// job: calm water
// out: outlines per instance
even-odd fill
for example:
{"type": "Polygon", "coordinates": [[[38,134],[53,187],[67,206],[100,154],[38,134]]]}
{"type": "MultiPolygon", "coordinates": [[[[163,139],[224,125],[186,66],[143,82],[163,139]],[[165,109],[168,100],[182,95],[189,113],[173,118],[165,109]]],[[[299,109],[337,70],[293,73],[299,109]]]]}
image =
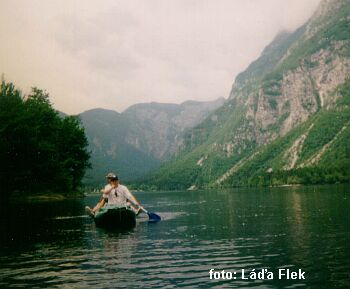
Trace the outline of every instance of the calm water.
{"type": "Polygon", "coordinates": [[[159,213],[164,219],[158,224],[149,224],[146,217],[139,219],[135,230],[123,233],[111,232],[96,228],[90,218],[84,216],[84,206],[94,204],[98,197],[90,197],[78,200],[29,204],[10,208],[7,212],[1,209],[0,287],[73,288],[173,288],[177,287],[202,288],[350,288],[350,186],[326,186],[322,187],[213,191],[136,193],[136,197],[151,211],[159,213]],[[274,280],[209,280],[209,272],[211,268],[218,270],[236,271],[266,268],[275,273],[274,280]],[[305,271],[306,280],[277,280],[277,272],[279,268],[301,269],[305,271]]]}

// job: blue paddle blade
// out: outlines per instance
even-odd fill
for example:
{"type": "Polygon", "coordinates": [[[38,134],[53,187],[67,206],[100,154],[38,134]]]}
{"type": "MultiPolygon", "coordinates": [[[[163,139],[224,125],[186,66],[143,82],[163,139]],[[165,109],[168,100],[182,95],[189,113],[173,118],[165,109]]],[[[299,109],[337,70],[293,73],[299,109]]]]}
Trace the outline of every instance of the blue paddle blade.
{"type": "Polygon", "coordinates": [[[149,217],[149,222],[157,222],[161,220],[161,217],[158,215],[154,213],[149,212],[147,213],[149,217]]]}

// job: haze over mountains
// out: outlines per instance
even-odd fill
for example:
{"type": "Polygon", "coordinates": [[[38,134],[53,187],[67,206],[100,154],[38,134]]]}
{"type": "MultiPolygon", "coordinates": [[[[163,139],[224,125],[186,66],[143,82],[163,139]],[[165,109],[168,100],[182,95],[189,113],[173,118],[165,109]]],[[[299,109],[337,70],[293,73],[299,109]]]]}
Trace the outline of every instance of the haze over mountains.
{"type": "Polygon", "coordinates": [[[200,122],[212,111],[224,104],[224,98],[220,98],[214,101],[203,102],[193,101],[187,101],[181,104],[146,103],[133,105],[123,112],[119,113],[115,111],[102,109],[94,109],[84,112],[80,115],[89,143],[89,148],[91,152],[91,159],[92,169],[88,171],[85,183],[92,184],[103,182],[106,171],[115,171],[125,181],[135,180],[151,170],[157,168],[162,161],[166,160],[178,151],[183,144],[183,136],[186,129],[192,128],[200,122]]]}

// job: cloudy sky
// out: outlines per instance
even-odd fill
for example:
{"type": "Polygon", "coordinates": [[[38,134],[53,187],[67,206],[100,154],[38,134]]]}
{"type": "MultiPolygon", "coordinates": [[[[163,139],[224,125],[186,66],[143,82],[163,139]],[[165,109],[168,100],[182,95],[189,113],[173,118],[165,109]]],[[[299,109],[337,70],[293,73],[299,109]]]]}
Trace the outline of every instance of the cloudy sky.
{"type": "Polygon", "coordinates": [[[0,72],[5,75],[6,80],[12,81],[26,93],[34,85],[49,92],[55,108],[67,113],[79,113],[85,110],[98,107],[113,109],[120,112],[132,104],[151,101],[179,103],[189,99],[202,100],[211,100],[221,96],[227,97],[236,75],[248,66],[251,61],[258,57],[262,50],[280,30],[292,30],[303,24],[314,12],[321,0],[115,0],[111,1],[75,0],[0,0],[0,72]]]}

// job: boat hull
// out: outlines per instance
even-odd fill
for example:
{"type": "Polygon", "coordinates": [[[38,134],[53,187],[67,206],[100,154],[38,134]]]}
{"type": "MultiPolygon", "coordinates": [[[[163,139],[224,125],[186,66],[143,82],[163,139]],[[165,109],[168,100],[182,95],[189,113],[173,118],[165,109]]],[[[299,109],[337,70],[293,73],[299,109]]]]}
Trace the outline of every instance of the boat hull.
{"type": "Polygon", "coordinates": [[[107,205],[99,210],[96,214],[94,218],[95,223],[97,227],[120,230],[124,230],[134,228],[136,225],[136,215],[134,211],[130,207],[114,205],[107,205]]]}

